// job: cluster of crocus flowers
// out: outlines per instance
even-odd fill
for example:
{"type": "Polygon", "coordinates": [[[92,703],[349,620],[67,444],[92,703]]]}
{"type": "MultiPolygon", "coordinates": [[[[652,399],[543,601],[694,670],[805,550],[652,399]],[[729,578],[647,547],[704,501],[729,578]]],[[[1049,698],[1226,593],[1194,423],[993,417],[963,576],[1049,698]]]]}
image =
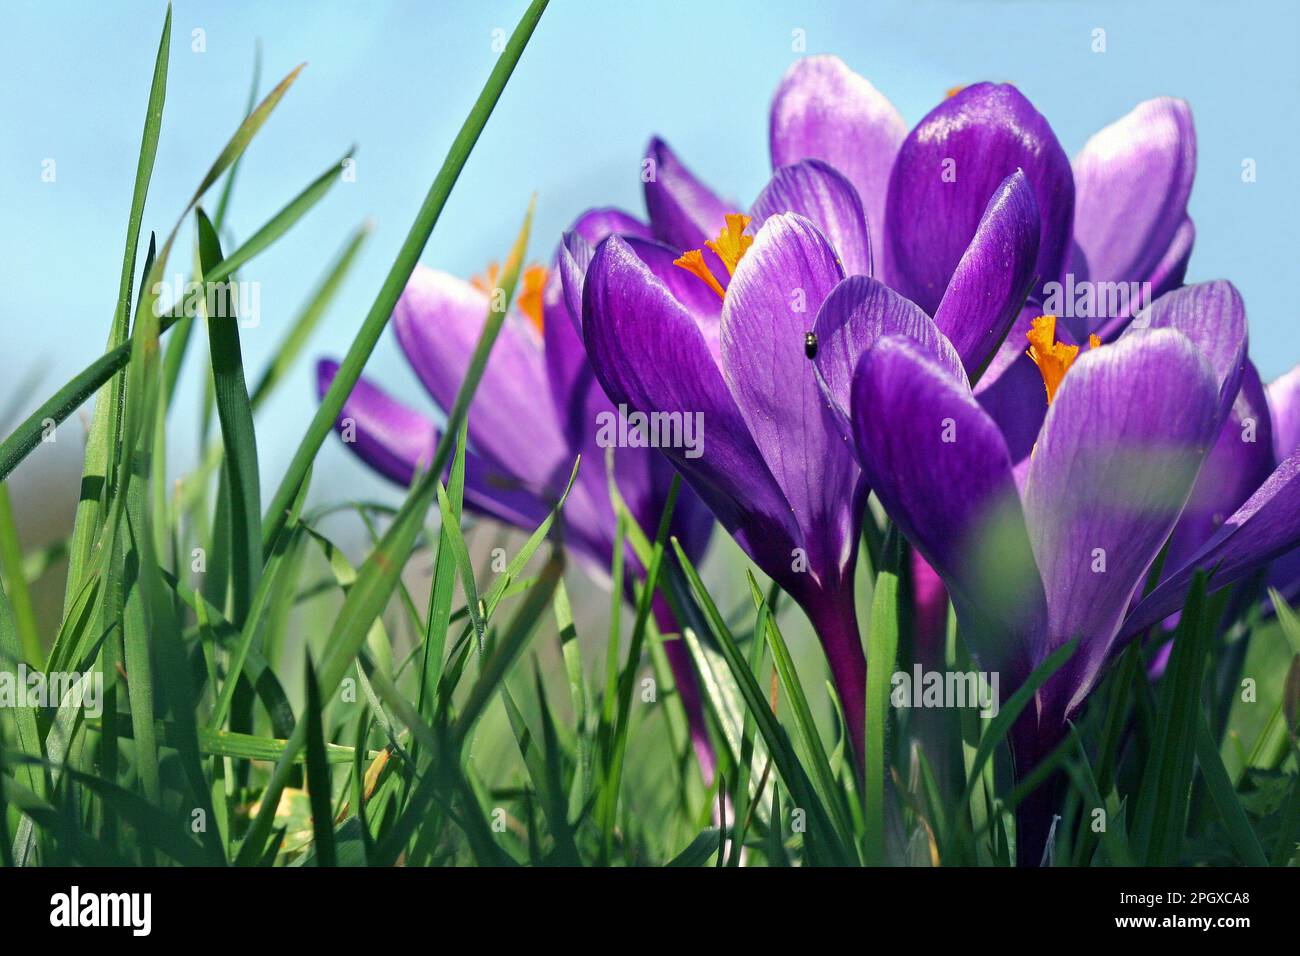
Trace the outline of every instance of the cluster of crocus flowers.
{"type": "MultiPolygon", "coordinates": [[[[1017,773],[1025,774],[1056,744],[1119,646],[1179,610],[1198,569],[1218,590],[1272,563],[1273,581],[1291,594],[1300,582],[1300,369],[1266,388],[1248,359],[1244,305],[1227,281],[1183,286],[1195,233],[1186,209],[1195,170],[1195,137],[1187,104],[1166,98],[1148,101],[1093,137],[1071,164],[1046,119],[1011,85],[980,83],[954,90],[910,131],[882,93],[832,56],[796,62],[777,88],[770,115],[771,180],[746,210],[721,199],[656,138],[646,151],[645,221],[609,209],[587,213],[564,238],[544,290],[545,369],[556,404],[556,445],[570,455],[590,444],[594,410],[616,404],[644,413],[701,415],[706,426],[702,454],[670,446],[647,454],[644,472],[657,477],[667,460],[750,558],[803,608],[823,645],[856,753],[862,753],[866,668],[851,585],[867,496],[873,494],[913,547],[918,653],[931,656],[950,600],[966,645],[1008,696],[1052,650],[1076,636],[1080,646],[1012,730],[1017,773]],[[1140,288],[1117,309],[1078,309],[1061,288],[1140,288]],[[1137,594],[1162,549],[1168,549],[1161,579],[1144,597],[1137,594]]],[[[490,402],[507,404],[483,417],[514,417],[483,438],[484,468],[511,473],[514,486],[556,476],[556,456],[533,468],[519,429],[534,427],[518,405],[522,374],[502,373],[512,381],[483,381],[490,402]]],[[[610,511],[578,497],[575,545],[607,560],[610,546],[584,543],[583,534],[609,541],[610,511]]],[[[1037,859],[1052,809],[1027,800],[1019,825],[1021,859],[1037,859]]],[[[427,359],[403,300],[397,332],[418,371],[427,359]]],[[[470,342],[445,343],[443,362],[467,359],[470,342]]],[[[446,408],[449,384],[421,374],[437,401],[446,408]]],[[[432,426],[421,421],[407,440],[428,448],[432,426]]],[[[421,273],[409,294],[417,302],[431,279],[421,273]]]]}
{"type": "MultiPolygon", "coordinates": [[[[597,578],[609,572],[618,528],[609,484],[612,478],[632,517],[652,536],[657,528],[673,481],[672,467],[655,449],[640,447],[600,448],[595,424],[602,412],[615,413],[592,375],[563,295],[557,269],[531,265],[523,273],[520,289],[491,354],[469,414],[464,500],[472,511],[530,532],[539,525],[562,493],[576,459],[582,454],[578,475],[563,508],[557,537],[597,578]]],[[[497,281],[496,269],[468,281],[420,266],[411,279],[394,312],[393,326],[404,354],[436,405],[443,411],[451,408],[490,310],[497,281]]],[[[382,475],[404,486],[430,462],[439,434],[433,420],[362,378],[346,403],[335,426],[351,450],[382,475]]],[[[698,682],[682,641],[666,641],[665,649],[688,719],[694,749],[706,780],[712,780],[715,758],[708,734],[698,682]]],[[[703,555],[713,521],[692,493],[685,490],[677,497],[671,529],[693,560],[703,555]]],[[[574,231],[596,242],[614,229],[635,228],[635,223],[614,212],[593,211],[575,222],[574,231]]],[[[657,595],[651,609],[663,634],[679,630],[667,603],[657,595]]],[[[318,390],[323,396],[338,368],[334,361],[318,363],[318,390]]],[[[633,569],[640,570],[630,546],[625,557],[633,569]]],[[[629,599],[633,592],[633,574],[625,577],[629,599]]]]}

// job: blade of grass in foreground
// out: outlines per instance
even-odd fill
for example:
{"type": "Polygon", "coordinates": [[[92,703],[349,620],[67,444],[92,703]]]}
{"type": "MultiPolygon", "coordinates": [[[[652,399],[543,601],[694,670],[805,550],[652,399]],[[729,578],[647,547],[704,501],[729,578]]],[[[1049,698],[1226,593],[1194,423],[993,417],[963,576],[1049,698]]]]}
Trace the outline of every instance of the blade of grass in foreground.
{"type": "MultiPolygon", "coordinates": [[[[258,459],[252,412],[245,381],[234,295],[228,286],[220,290],[215,303],[222,314],[206,316],[217,409],[225,451],[224,458],[231,502],[230,525],[233,609],[232,622],[238,626],[244,625],[262,566],[262,552],[260,540],[260,498],[258,459]]],[[[212,223],[200,208],[197,213],[200,262],[204,274],[222,260],[220,244],[212,223]]]]}
{"type": "Polygon", "coordinates": [[[827,811],[798,760],[785,729],[778,723],[725,622],[691,562],[674,536],[672,543],[681,570],[711,626],[720,648],[784,782],[794,799],[795,806],[808,810],[809,824],[804,845],[814,862],[821,860],[841,865],[856,864],[858,859],[849,834],[841,834],[832,823],[827,811]]]}
{"type": "MultiPolygon", "coordinates": [[[[424,523],[424,518],[436,496],[454,437],[459,432],[508,310],[521,273],[531,227],[534,207],[531,203],[507,261],[500,286],[500,302],[495,295],[482,331],[427,471],[421,475],[381,540],[362,565],[331,630],[318,670],[322,699],[332,696],[357,655],[373,620],[381,613],[393,591],[424,523]]],[[[246,866],[261,858],[281,793],[288,782],[295,754],[305,741],[305,725],[300,721],[283,756],[276,766],[261,801],[261,808],[242,844],[237,861],[246,866]]],[[[292,486],[297,494],[301,476],[292,486]]]]}
{"type": "Polygon", "coordinates": [[[1150,866],[1173,865],[1179,857],[1187,820],[1196,746],[1197,714],[1203,710],[1202,687],[1205,661],[1209,650],[1212,628],[1206,606],[1206,577],[1199,572],[1193,583],[1177,629],[1167,670],[1161,682],[1155,742],[1143,773],[1135,814],[1134,848],[1140,862],[1150,866]]]}
{"type": "MultiPolygon", "coordinates": [[[[883,865],[886,859],[885,840],[885,793],[886,765],[885,751],[891,684],[897,654],[902,608],[900,581],[902,547],[901,535],[892,527],[886,541],[875,581],[867,644],[866,724],[862,759],[864,764],[863,802],[866,824],[866,862],[870,865],[883,865]]],[[[856,729],[850,728],[850,739],[856,738],[856,729]]]]}
{"type": "Polygon", "coordinates": [[[308,654],[306,665],[306,763],[312,826],[314,834],[313,847],[316,865],[322,867],[334,867],[336,859],[330,800],[331,778],[322,725],[322,701],[314,667],[308,654]]]}
{"type": "Polygon", "coordinates": [[[547,5],[548,0],[533,0],[518,24],[451,147],[382,286],[318,408],[266,512],[262,529],[263,549],[267,548],[284,520],[285,511],[310,463],[314,460],[353,389],[419,259],[455,183],[547,5]]]}
{"type": "MultiPolygon", "coordinates": [[[[115,379],[96,404],[84,457],[80,498],[74,522],[64,603],[64,614],[68,612],[77,593],[94,538],[98,532],[107,476],[111,473],[111,452],[115,448],[118,425],[117,417],[122,379],[115,379]]],[[[117,301],[106,348],[115,349],[126,341],[128,332],[127,321],[132,293],[132,284],[144,209],[158,145],[165,99],[172,11],[169,4],[159,45],[146,113],[130,212],[117,301]]]]}
{"type": "Polygon", "coordinates": [[[44,658],[27,581],[23,572],[23,557],[7,483],[0,482],[0,566],[4,570],[14,618],[23,655],[32,667],[43,667],[44,658]]]}

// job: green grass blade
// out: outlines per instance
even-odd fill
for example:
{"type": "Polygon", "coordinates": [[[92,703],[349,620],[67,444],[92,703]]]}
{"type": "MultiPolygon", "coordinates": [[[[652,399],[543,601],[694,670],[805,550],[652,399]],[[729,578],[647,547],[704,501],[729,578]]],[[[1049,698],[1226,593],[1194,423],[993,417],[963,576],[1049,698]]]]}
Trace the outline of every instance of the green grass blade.
{"type": "MultiPolygon", "coordinates": [[[[230,526],[233,623],[242,626],[246,619],[263,563],[260,536],[260,496],[258,458],[252,411],[246,386],[235,306],[235,297],[228,288],[218,290],[217,308],[221,315],[206,316],[217,409],[225,450],[225,464],[230,490],[230,526]]],[[[219,239],[209,219],[200,208],[197,213],[200,262],[205,275],[222,260],[219,239]]]]}
{"type": "MultiPolygon", "coordinates": [[[[64,610],[66,615],[80,586],[93,541],[99,530],[104,486],[112,467],[112,453],[116,446],[118,409],[122,384],[120,378],[101,394],[97,402],[84,456],[80,498],[75,519],[70,552],[64,610]]],[[[146,113],[129,216],[117,301],[106,347],[111,350],[123,344],[127,338],[133,278],[144,210],[159,140],[166,92],[172,12],[169,3],[160,40],[146,113]]]]}
{"type": "MultiPolygon", "coordinates": [[[[434,450],[429,471],[420,476],[389,528],[360,569],[331,630],[318,673],[324,698],[332,695],[355,658],[373,620],[382,612],[421,530],[424,518],[441,485],[438,478],[447,461],[452,435],[459,432],[502,325],[521,272],[532,219],[531,205],[513,248],[501,281],[502,300],[493,304],[448,417],[447,427],[434,450]]],[[[289,748],[276,766],[263,798],[262,806],[240,849],[239,862],[246,865],[259,859],[270,831],[275,805],[288,781],[295,748],[303,746],[303,734],[296,729],[289,748]]],[[[301,474],[294,483],[295,492],[302,480],[301,474]]],[[[272,526],[281,527],[284,521],[273,521],[272,526]]],[[[542,526],[548,528],[554,512],[542,526]]]]}
{"type": "MultiPolygon", "coordinates": [[[[288,504],[309,464],[314,460],[334,424],[379,339],[433,229],[463,167],[547,5],[548,0],[533,0],[499,57],[480,96],[469,113],[427,195],[388,274],[308,428],[265,514],[262,537],[264,549],[274,538],[288,504]]],[[[434,471],[439,471],[442,464],[437,462],[434,471]]]]}
{"type": "Polygon", "coordinates": [[[322,701],[314,668],[308,655],[306,666],[306,764],[312,826],[314,835],[313,848],[316,865],[322,867],[336,866],[336,858],[331,801],[331,774],[327,758],[322,721],[322,701]]]}
{"type": "MultiPolygon", "coordinates": [[[[896,531],[887,540],[885,548],[896,553],[884,557],[876,575],[867,641],[866,725],[865,731],[863,800],[866,828],[866,862],[870,865],[882,865],[886,862],[885,825],[886,738],[890,712],[890,695],[898,648],[902,607],[898,556],[900,537],[896,531]]],[[[850,729],[850,739],[855,732],[850,729]]]]}
{"type": "Polygon", "coordinates": [[[982,737],[968,771],[965,791],[958,805],[964,807],[969,803],[975,787],[981,784],[983,769],[1020,714],[1030,702],[1041,686],[1067,662],[1077,648],[1079,641],[1077,636],[1063,644],[1046,657],[1022,684],[999,709],[998,714],[990,720],[982,737]]]}
{"type": "Polygon", "coordinates": [[[1268,859],[1248,818],[1237,797],[1213,737],[1204,711],[1198,708],[1196,731],[1196,756],[1202,777],[1220,815],[1225,829],[1242,860],[1251,866],[1268,866],[1268,859]]]}
{"type": "MultiPolygon", "coordinates": [[[[843,833],[851,832],[848,807],[844,805],[842,793],[836,782],[805,693],[796,671],[792,657],[774,616],[769,613],[766,617],[766,640],[771,651],[778,678],[790,707],[798,737],[812,769],[812,777],[823,799],[835,818],[836,824],[843,833]]],[[[767,607],[766,600],[751,573],[748,577],[756,608],[761,610],[767,607]]]]}
{"type": "MultiPolygon", "coordinates": [[[[858,862],[848,834],[837,832],[823,803],[815,791],[796,755],[784,728],[777,722],[725,622],[699,576],[677,540],[673,537],[672,542],[680,567],[711,626],[715,637],[778,770],[794,798],[797,807],[807,810],[809,819],[808,836],[818,837],[824,842],[827,859],[842,865],[858,862]]],[[[815,859],[822,849],[814,844],[810,849],[815,859]]]]}
{"type": "Polygon", "coordinates": [[[1207,617],[1205,575],[1199,572],[1193,583],[1176,631],[1169,663],[1161,682],[1154,744],[1144,769],[1135,815],[1134,850],[1141,863],[1151,866],[1173,865],[1179,856],[1187,820],[1196,746],[1197,713],[1202,710],[1202,682],[1212,629],[1207,617]]]}
{"type": "Polygon", "coordinates": [[[23,570],[23,556],[15,520],[8,484],[0,482],[0,565],[3,569],[19,643],[26,661],[34,667],[42,667],[45,655],[41,644],[30,594],[23,570]]]}

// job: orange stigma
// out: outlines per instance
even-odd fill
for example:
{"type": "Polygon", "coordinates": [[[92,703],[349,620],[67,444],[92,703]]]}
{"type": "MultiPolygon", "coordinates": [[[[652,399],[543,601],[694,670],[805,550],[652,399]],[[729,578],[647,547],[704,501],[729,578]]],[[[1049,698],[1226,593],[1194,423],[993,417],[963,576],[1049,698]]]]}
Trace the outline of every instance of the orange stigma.
{"type": "MultiPolygon", "coordinates": [[[[517,297],[517,305],[520,310],[539,331],[543,331],[543,294],[548,275],[545,267],[534,264],[525,268],[522,277],[522,288],[517,297]]],[[[496,262],[490,262],[482,275],[471,276],[470,285],[489,296],[498,288],[501,275],[501,266],[496,262]]]]}
{"type": "Polygon", "coordinates": [[[725,215],[726,224],[716,239],[707,241],[706,245],[715,252],[727,268],[729,276],[733,274],[740,260],[752,244],[753,238],[743,233],[752,219],[738,212],[725,215]]]}
{"type": "MultiPolygon", "coordinates": [[[[1026,334],[1030,344],[1028,355],[1037,366],[1044,380],[1048,406],[1052,402],[1059,387],[1069,369],[1077,358],[1079,347],[1056,341],[1055,333],[1056,315],[1044,315],[1033,320],[1031,330],[1026,334]]],[[[1099,347],[1101,343],[1096,334],[1088,336],[1090,349],[1099,347]]]]}
{"type": "Polygon", "coordinates": [[[725,291],[709,269],[704,260],[702,252],[697,248],[684,253],[678,259],[674,260],[674,265],[684,269],[700,278],[721,298],[725,298],[725,291]]]}
{"type": "Polygon", "coordinates": [[[547,279],[547,271],[545,267],[534,264],[526,268],[523,275],[523,287],[518,298],[518,307],[530,320],[539,332],[543,332],[543,293],[547,279]]]}
{"type": "MultiPolygon", "coordinates": [[[[727,269],[729,276],[733,275],[736,267],[754,241],[752,237],[744,233],[752,218],[739,213],[730,213],[725,215],[725,225],[715,239],[706,241],[706,246],[717,255],[727,269]]],[[[725,297],[725,290],[710,270],[700,249],[685,251],[673,264],[699,277],[721,298],[725,297]]]]}

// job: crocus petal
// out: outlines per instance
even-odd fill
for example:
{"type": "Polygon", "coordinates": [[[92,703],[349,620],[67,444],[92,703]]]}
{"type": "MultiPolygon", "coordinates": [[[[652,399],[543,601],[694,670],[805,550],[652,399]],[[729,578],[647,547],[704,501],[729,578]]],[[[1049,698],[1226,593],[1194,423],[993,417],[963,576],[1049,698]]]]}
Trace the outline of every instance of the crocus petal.
{"type": "Polygon", "coordinates": [[[918,307],[879,281],[865,276],[850,276],[835,286],[819,310],[812,329],[816,338],[815,364],[825,388],[825,395],[841,423],[843,434],[849,434],[847,426],[853,377],[863,354],[884,336],[899,334],[915,338],[959,382],[966,384],[966,374],[957,352],[931,319],[918,307]]]}
{"type": "Polygon", "coordinates": [[[958,264],[975,235],[989,201],[1005,178],[1022,168],[1034,192],[1040,219],[1040,242],[1034,271],[1042,282],[1059,279],[1070,243],[1074,190],[1069,162],[1047,122],[1013,86],[982,83],[964,88],[932,110],[908,136],[899,150],[890,179],[886,209],[884,256],[889,283],[933,315],[958,264]]]}
{"type": "Polygon", "coordinates": [[[1196,165],[1196,140],[1190,109],[1183,100],[1160,98],[1143,102],[1123,118],[1092,135],[1072,165],[1076,191],[1074,237],[1088,259],[1089,279],[1096,282],[1151,282],[1184,223],[1196,165]]]}
{"type": "Polygon", "coordinates": [[[1267,388],[1267,399],[1270,411],[1275,454],[1278,461],[1284,460],[1300,447],[1300,364],[1284,375],[1269,384],[1267,388]]]}
{"type": "Polygon", "coordinates": [[[1130,290],[1128,301],[1140,303],[1137,309],[1121,307],[1114,315],[1094,321],[1083,319],[1074,321],[1080,332],[1088,331],[1088,327],[1105,342],[1111,341],[1133,322],[1133,314],[1183,284],[1195,238],[1195,229],[1191,218],[1184,218],[1166,252],[1150,276],[1150,291],[1139,284],[1136,295],[1130,290]]]}
{"type": "Polygon", "coordinates": [[[1240,391],[1212,449],[1200,471],[1191,495],[1171,536],[1165,561],[1167,567],[1179,568],[1267,479],[1275,464],[1271,423],[1264,390],[1253,364],[1247,361],[1240,391]]]}
{"type": "Polygon", "coordinates": [[[1217,280],[1177,289],[1161,297],[1137,316],[1125,335],[1140,334],[1143,329],[1174,328],[1188,338],[1208,361],[1215,374],[1219,390],[1219,423],[1227,415],[1240,389],[1246,361],[1247,331],[1245,308],[1239,293],[1229,281],[1217,280]]]}
{"type": "Polygon", "coordinates": [[[1022,671],[1015,659],[1024,647],[1023,638],[1045,619],[1045,608],[1006,449],[998,429],[972,397],[967,386],[913,338],[895,335],[883,338],[863,356],[854,379],[852,401],[854,436],[866,479],[891,518],[943,580],[965,625],[984,667],[1022,671]]]}
{"type": "Polygon", "coordinates": [[[847,275],[871,275],[871,249],[861,200],[849,180],[834,168],[818,160],[806,160],[777,169],[751,208],[749,229],[756,234],[769,216],[790,212],[798,213],[812,221],[833,246],[847,275]]]}
{"type": "Polygon", "coordinates": [[[1124,337],[1117,343],[1082,353],[1063,381],[1050,408],[1028,469],[1024,495],[1025,511],[1049,606],[1048,646],[1037,649],[1037,658],[1074,636],[1081,635],[1081,646],[1059,677],[1056,707],[1068,713],[1090,689],[1138,585],[1175,524],[1216,431],[1217,384],[1212,370],[1189,339],[1174,330],[1162,329],[1124,337]]]}
{"type": "MultiPolygon", "coordinates": [[[[397,400],[362,376],[346,400],[336,425],[346,444],[363,461],[388,479],[404,486],[409,485],[418,470],[429,467],[438,436],[433,421],[397,400]]],[[[323,397],[337,373],[339,363],[323,358],[317,364],[317,397],[323,397]]]]}
{"type": "Polygon", "coordinates": [[[587,274],[584,290],[584,337],[593,367],[609,398],[638,412],[679,412],[705,424],[703,455],[694,456],[689,448],[673,447],[662,449],[721,522],[763,569],[774,576],[784,566],[788,577],[791,549],[797,536],[789,506],[764,463],[695,318],[670,292],[626,241],[612,236],[598,247],[587,274]]]}
{"type": "Polygon", "coordinates": [[[574,399],[594,384],[581,337],[581,282],[595,245],[611,234],[649,236],[649,228],[631,215],[615,208],[597,208],[582,213],[565,234],[553,258],[543,295],[543,331],[545,363],[557,416],[565,425],[564,429],[573,445],[577,413],[584,403],[574,399]]]}
{"type": "MultiPolygon", "coordinates": [[[[1047,409],[1046,394],[1042,375],[1027,353],[1028,346],[1027,333],[1031,328],[1033,319],[1042,314],[1040,307],[1027,307],[1020,312],[994,358],[975,387],[975,396],[1001,429],[1013,462],[1019,464],[1027,461],[1040,432],[1047,409]]],[[[1058,324],[1057,333],[1060,340],[1073,344],[1067,330],[1058,324]]]]}
{"type": "MultiPolygon", "coordinates": [[[[418,470],[426,469],[431,462],[439,434],[431,420],[393,398],[364,377],[358,380],[335,425],[346,446],[367,464],[386,477],[404,487],[409,486],[418,470]]],[[[471,452],[466,453],[465,495],[467,503],[477,511],[513,525],[531,530],[545,518],[548,509],[534,492],[471,452]]],[[[339,363],[322,359],[317,366],[317,392],[322,398],[337,373],[339,363]]]]}
{"type": "MultiPolygon", "coordinates": [[[[540,335],[522,315],[508,314],[478,387],[469,420],[470,444],[477,452],[526,482],[543,488],[566,480],[572,465],[565,436],[549,402],[538,400],[550,392],[540,335]]],[[[417,374],[439,407],[451,408],[488,315],[490,300],[484,292],[450,275],[418,267],[394,309],[393,324],[400,344],[417,374]]]]}
{"type": "Polygon", "coordinates": [[[1216,590],[1240,579],[1300,545],[1300,450],[1279,464],[1265,482],[1181,568],[1175,569],[1135,608],[1124,624],[1124,635],[1136,634],[1182,607],[1195,573],[1198,569],[1211,573],[1210,590],[1216,590]]]}
{"type": "Polygon", "coordinates": [[[1040,240],[1040,222],[1034,193],[1023,171],[1018,170],[1003,181],[989,201],[972,240],[962,256],[934,314],[935,323],[955,347],[970,375],[977,375],[993,357],[1019,313],[1034,280],[1040,240]]]}
{"type": "Polygon", "coordinates": [[[722,364],[725,380],[762,456],[798,520],[814,576],[841,569],[854,540],[850,504],[860,473],[826,406],[805,351],[805,337],[813,321],[812,310],[821,304],[842,276],[834,251],[809,220],[794,213],[769,217],[735,271],[724,302],[721,328],[722,364]]]}
{"type": "Polygon", "coordinates": [[[643,176],[645,201],[655,238],[678,250],[702,248],[706,240],[714,237],[723,226],[726,213],[737,211],[735,206],[729,207],[685,167],[665,142],[656,137],[648,145],[645,157],[647,168],[643,176]]]}
{"type": "Polygon", "coordinates": [[[801,58],[786,73],[774,95],[770,114],[769,135],[773,168],[810,158],[824,160],[843,174],[853,183],[865,209],[873,248],[880,249],[883,234],[885,201],[890,171],[899,147],[907,133],[907,126],[894,106],[869,82],[832,55],[801,58]]]}

